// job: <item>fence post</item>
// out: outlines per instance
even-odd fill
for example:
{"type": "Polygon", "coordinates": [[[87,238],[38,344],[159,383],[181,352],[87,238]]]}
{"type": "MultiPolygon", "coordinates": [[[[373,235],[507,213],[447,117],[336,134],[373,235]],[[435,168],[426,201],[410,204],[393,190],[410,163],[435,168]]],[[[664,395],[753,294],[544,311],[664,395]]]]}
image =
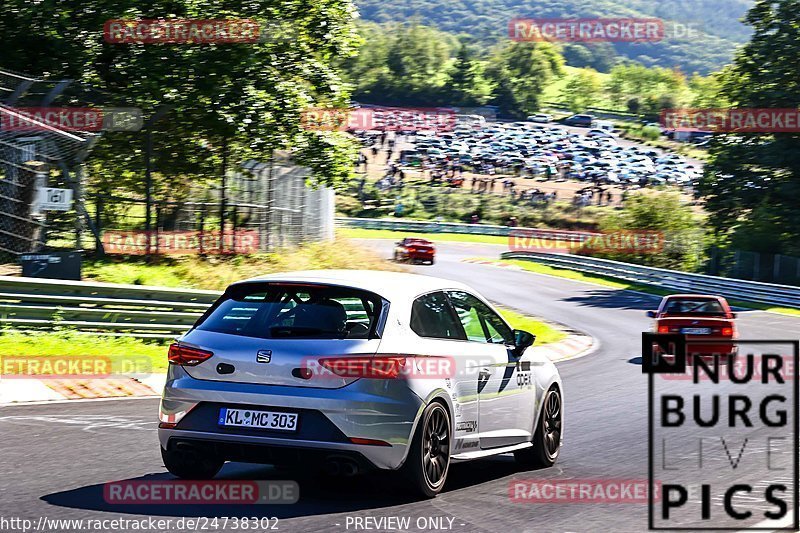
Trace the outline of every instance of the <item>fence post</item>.
{"type": "Polygon", "coordinates": [[[205,237],[204,233],[205,214],[206,206],[205,202],[201,204],[200,216],[199,221],[199,252],[200,256],[205,256],[204,243],[205,237]]]}
{"type": "Polygon", "coordinates": [[[159,256],[160,250],[160,241],[159,234],[161,222],[161,205],[157,203],[156,206],[155,232],[155,254],[159,256]]]}
{"type": "Polygon", "coordinates": [[[237,204],[232,205],[232,251],[235,255],[237,250],[236,243],[237,217],[238,210],[237,209],[237,204]]]}
{"type": "Polygon", "coordinates": [[[103,247],[101,241],[100,236],[102,233],[102,221],[103,199],[99,192],[96,196],[95,227],[96,225],[95,246],[95,257],[99,258],[104,255],[103,247]]]}

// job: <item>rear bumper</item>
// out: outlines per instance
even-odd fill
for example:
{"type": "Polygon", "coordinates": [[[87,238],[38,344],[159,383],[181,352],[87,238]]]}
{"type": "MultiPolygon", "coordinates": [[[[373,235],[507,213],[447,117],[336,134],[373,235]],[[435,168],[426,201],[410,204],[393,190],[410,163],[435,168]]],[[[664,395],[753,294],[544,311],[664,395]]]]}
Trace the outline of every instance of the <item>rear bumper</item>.
{"type": "Polygon", "coordinates": [[[718,354],[723,356],[727,356],[738,352],[738,348],[734,340],[727,338],[720,339],[696,337],[688,337],[686,349],[688,356],[696,356],[709,357],[718,354]],[[701,344],[691,342],[693,341],[702,340],[707,341],[701,344]]]}
{"type": "Polygon", "coordinates": [[[171,366],[161,403],[162,417],[189,410],[173,429],[159,428],[159,439],[162,447],[168,449],[177,442],[189,440],[219,447],[231,461],[238,454],[236,445],[241,445],[251,461],[270,463],[276,460],[275,449],[291,454],[288,450],[315,450],[323,454],[329,452],[360,455],[369,463],[380,469],[396,469],[402,465],[417,421],[424,407],[423,402],[402,380],[383,380],[361,379],[339,389],[323,389],[209,381],[191,378],[182,368],[171,366]],[[276,432],[245,428],[227,428],[216,425],[221,406],[294,412],[299,414],[298,430],[294,432],[276,432]],[[391,444],[386,446],[352,444],[351,437],[382,441],[391,444]],[[251,453],[254,449],[262,452],[251,453]]]}

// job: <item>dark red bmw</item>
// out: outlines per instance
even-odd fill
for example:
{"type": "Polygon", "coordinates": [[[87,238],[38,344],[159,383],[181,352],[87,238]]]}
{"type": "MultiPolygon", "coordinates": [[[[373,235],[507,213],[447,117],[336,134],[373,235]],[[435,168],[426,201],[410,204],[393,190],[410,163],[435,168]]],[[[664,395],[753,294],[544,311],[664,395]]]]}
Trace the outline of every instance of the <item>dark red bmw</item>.
{"type": "Polygon", "coordinates": [[[687,352],[690,356],[695,354],[705,356],[714,354],[729,355],[736,352],[736,345],[732,341],[739,337],[735,321],[736,317],[725,298],[718,296],[683,294],[664,296],[657,311],[648,311],[648,316],[655,319],[654,331],[658,333],[683,334],[687,336],[687,352]],[[707,341],[720,341],[711,343],[691,344],[692,339],[707,341]]]}

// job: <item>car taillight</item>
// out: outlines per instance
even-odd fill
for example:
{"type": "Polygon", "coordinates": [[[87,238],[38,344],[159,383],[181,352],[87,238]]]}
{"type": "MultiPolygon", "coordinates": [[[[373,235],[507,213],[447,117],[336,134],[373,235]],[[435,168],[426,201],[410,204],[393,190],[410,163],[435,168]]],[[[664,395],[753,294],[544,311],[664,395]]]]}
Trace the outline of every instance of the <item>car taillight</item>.
{"type": "Polygon", "coordinates": [[[371,357],[358,356],[356,357],[326,358],[318,360],[324,368],[341,377],[354,378],[393,379],[398,377],[403,371],[406,365],[406,356],[383,356],[371,357]]]}
{"type": "Polygon", "coordinates": [[[185,366],[195,366],[205,361],[213,356],[213,352],[190,347],[179,343],[175,343],[170,345],[168,353],[168,360],[170,364],[185,366]]]}
{"type": "Polygon", "coordinates": [[[731,327],[723,327],[721,331],[721,335],[727,337],[732,337],[733,335],[733,328],[731,327]]]}
{"type": "Polygon", "coordinates": [[[669,326],[663,325],[658,327],[658,333],[669,333],[670,331],[670,330],[669,326]]]}
{"type": "Polygon", "coordinates": [[[414,247],[409,247],[408,250],[410,252],[415,252],[418,250],[414,247]]]}

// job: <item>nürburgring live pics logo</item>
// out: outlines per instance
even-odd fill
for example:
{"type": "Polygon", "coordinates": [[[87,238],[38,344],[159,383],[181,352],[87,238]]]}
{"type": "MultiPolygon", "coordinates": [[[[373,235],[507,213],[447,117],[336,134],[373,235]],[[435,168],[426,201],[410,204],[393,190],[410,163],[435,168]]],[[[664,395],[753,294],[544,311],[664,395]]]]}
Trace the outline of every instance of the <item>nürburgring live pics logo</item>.
{"type": "Polygon", "coordinates": [[[687,340],[686,335],[643,333],[642,370],[648,377],[648,445],[650,494],[655,483],[660,484],[662,497],[659,502],[649,501],[649,530],[796,530],[800,524],[798,498],[798,453],[798,376],[796,372],[800,350],[799,341],[769,340],[734,340],[723,346],[719,340],[698,340],[696,335],[687,340]],[[672,376],[689,372],[691,379],[677,380],[672,376]]]}

